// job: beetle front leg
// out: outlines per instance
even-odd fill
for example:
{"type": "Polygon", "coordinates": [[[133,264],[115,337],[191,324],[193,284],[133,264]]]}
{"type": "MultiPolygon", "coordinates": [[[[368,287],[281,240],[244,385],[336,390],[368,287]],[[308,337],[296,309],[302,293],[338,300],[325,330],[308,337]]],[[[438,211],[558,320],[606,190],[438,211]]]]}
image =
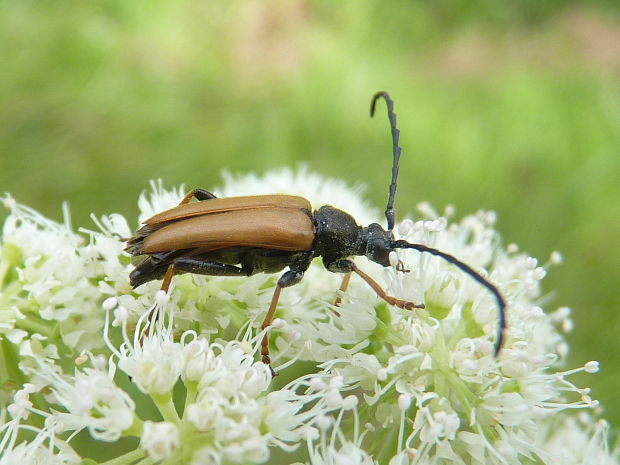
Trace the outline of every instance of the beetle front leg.
{"type": "Polygon", "coordinates": [[[330,265],[332,265],[327,269],[335,269],[341,272],[354,272],[360,276],[377,294],[378,296],[389,304],[397,307],[403,309],[411,310],[415,308],[424,308],[424,304],[417,304],[396,298],[387,294],[379,284],[369,276],[358,268],[352,260],[340,260],[330,265]]]}
{"type": "MultiPolygon", "coordinates": [[[[303,271],[289,270],[282,275],[279,279],[276,286],[269,309],[261,325],[261,330],[264,330],[271,325],[275,313],[282,288],[294,285],[300,282],[303,277],[304,273],[303,271]]],[[[261,344],[261,348],[262,362],[268,365],[273,377],[277,376],[271,365],[269,353],[269,338],[267,332],[263,337],[261,344]]]]}
{"type": "Polygon", "coordinates": [[[215,195],[208,191],[200,188],[196,188],[189,192],[182,200],[178,205],[182,205],[190,202],[191,199],[195,197],[198,201],[213,199],[217,198],[215,195]]]}

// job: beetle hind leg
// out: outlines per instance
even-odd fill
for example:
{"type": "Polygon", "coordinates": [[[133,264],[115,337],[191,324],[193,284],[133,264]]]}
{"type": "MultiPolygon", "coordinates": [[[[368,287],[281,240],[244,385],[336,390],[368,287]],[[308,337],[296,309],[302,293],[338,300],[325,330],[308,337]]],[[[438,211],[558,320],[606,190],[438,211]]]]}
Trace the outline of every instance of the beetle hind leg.
{"type": "Polygon", "coordinates": [[[203,260],[205,259],[186,257],[180,257],[173,260],[174,265],[178,271],[186,272],[196,274],[215,276],[248,276],[251,274],[239,267],[218,262],[203,260]]]}
{"type": "MultiPolygon", "coordinates": [[[[151,276],[148,280],[160,278],[164,269],[166,270],[163,276],[163,280],[161,290],[168,294],[172,279],[175,273],[189,273],[216,276],[246,276],[249,274],[241,268],[234,266],[221,263],[202,260],[198,258],[180,257],[172,260],[169,265],[161,265],[156,268],[157,276],[151,276]]],[[[151,310],[155,316],[150,316],[151,322],[149,326],[153,326],[159,318],[159,311],[156,311],[156,305],[151,310]]],[[[141,277],[135,276],[136,282],[131,283],[136,287],[147,280],[137,281],[141,277]]],[[[148,336],[149,332],[148,327],[144,334],[148,336]]]]}
{"type": "Polygon", "coordinates": [[[208,191],[200,188],[196,188],[189,192],[182,200],[179,205],[182,205],[190,202],[191,199],[195,197],[198,201],[207,200],[218,198],[215,195],[208,191]]]}
{"type": "MultiPolygon", "coordinates": [[[[149,336],[151,330],[159,319],[160,310],[158,307],[157,302],[148,310],[149,314],[147,318],[148,323],[143,329],[140,336],[140,340],[142,343],[144,338],[149,336]]],[[[160,291],[161,290],[168,294],[169,289],[173,276],[175,272],[175,267],[174,263],[169,265],[166,269],[160,291]]]]}
{"type": "Polygon", "coordinates": [[[168,293],[172,278],[175,272],[176,267],[174,263],[170,265],[169,265],[164,276],[164,277],[161,288],[166,294],[168,293]]]}

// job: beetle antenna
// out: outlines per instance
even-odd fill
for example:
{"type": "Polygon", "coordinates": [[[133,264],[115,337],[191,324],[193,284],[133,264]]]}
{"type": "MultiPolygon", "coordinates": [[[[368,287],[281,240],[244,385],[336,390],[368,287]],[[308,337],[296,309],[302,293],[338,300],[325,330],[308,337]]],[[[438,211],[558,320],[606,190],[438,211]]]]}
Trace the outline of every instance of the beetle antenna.
{"type": "Polygon", "coordinates": [[[373,118],[377,100],[382,96],[385,100],[387,105],[388,117],[390,122],[393,148],[393,161],[391,182],[389,188],[389,197],[385,213],[387,221],[387,231],[393,231],[395,220],[394,205],[399,167],[399,162],[401,150],[398,144],[400,132],[396,125],[396,115],[394,112],[394,103],[387,92],[383,91],[378,91],[373,97],[371,103],[370,114],[373,118]]]}
{"type": "Polygon", "coordinates": [[[394,242],[390,245],[394,248],[405,248],[417,250],[421,252],[426,252],[440,257],[457,267],[472,277],[472,278],[485,287],[493,294],[497,302],[498,308],[499,322],[497,336],[494,349],[495,356],[498,355],[502,347],[506,328],[505,313],[506,304],[504,298],[496,286],[466,264],[451,255],[437,249],[431,248],[421,244],[413,244],[403,240],[399,240],[394,242]]]}

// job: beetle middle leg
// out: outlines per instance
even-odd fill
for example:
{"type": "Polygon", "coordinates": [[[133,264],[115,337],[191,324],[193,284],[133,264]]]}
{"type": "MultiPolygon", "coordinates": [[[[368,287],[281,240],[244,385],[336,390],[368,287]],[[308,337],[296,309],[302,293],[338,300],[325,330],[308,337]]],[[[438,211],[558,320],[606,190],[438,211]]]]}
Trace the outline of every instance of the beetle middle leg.
{"type": "MultiPolygon", "coordinates": [[[[305,272],[297,270],[289,270],[282,275],[279,279],[276,286],[269,309],[261,325],[261,330],[265,330],[269,326],[270,326],[273,320],[282,288],[294,285],[300,282],[305,272]]],[[[261,344],[261,348],[262,362],[268,365],[271,371],[272,376],[277,376],[272,367],[269,354],[269,338],[267,332],[263,337],[261,344]]]]}
{"type": "MultiPolygon", "coordinates": [[[[337,296],[334,302],[334,307],[339,307],[342,301],[342,296],[346,291],[349,285],[352,274],[352,272],[347,272],[344,276],[341,283],[337,296]]],[[[335,310],[332,311],[337,315],[335,316],[341,316],[339,312],[335,310]]]]}

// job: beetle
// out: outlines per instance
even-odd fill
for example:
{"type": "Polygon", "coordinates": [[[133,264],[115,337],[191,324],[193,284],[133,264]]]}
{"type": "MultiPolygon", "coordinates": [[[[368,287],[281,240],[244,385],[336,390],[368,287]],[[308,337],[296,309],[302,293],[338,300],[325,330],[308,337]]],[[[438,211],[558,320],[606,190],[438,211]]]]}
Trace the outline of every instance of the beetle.
{"type": "MultiPolygon", "coordinates": [[[[135,288],[149,281],[163,279],[162,288],[167,293],[174,274],[189,273],[217,276],[249,276],[259,272],[276,273],[288,267],[278,280],[269,308],[261,326],[262,331],[271,324],[282,289],[299,283],[314,258],[321,257],[324,265],[331,272],[344,274],[340,291],[346,292],[352,273],[358,274],[387,303],[402,309],[424,308],[423,304],[417,304],[388,295],[376,281],[359,269],[351,257],[363,256],[385,267],[390,266],[389,254],[397,249],[412,249],[438,256],[462,270],[491,292],[496,299],[499,317],[495,348],[496,357],[501,349],[506,328],[505,317],[506,301],[496,286],[468,265],[451,255],[428,246],[395,239],[393,233],[395,221],[394,205],[401,150],[393,102],[387,92],[376,92],[371,101],[370,116],[374,115],[376,103],[382,97],[386,102],[391,131],[393,154],[392,174],[386,211],[387,230],[375,222],[365,227],[359,225],[351,215],[330,205],[325,205],[313,211],[309,201],[302,197],[280,194],[219,198],[205,189],[194,189],[185,196],[179,205],[149,218],[127,243],[126,251],[132,255],[136,267],[130,274],[130,284],[135,288]]],[[[266,333],[261,342],[262,361],[270,366],[269,341],[266,333]]],[[[402,264],[396,269],[406,272],[402,264]]],[[[334,305],[341,304],[339,296],[334,305]]]]}

